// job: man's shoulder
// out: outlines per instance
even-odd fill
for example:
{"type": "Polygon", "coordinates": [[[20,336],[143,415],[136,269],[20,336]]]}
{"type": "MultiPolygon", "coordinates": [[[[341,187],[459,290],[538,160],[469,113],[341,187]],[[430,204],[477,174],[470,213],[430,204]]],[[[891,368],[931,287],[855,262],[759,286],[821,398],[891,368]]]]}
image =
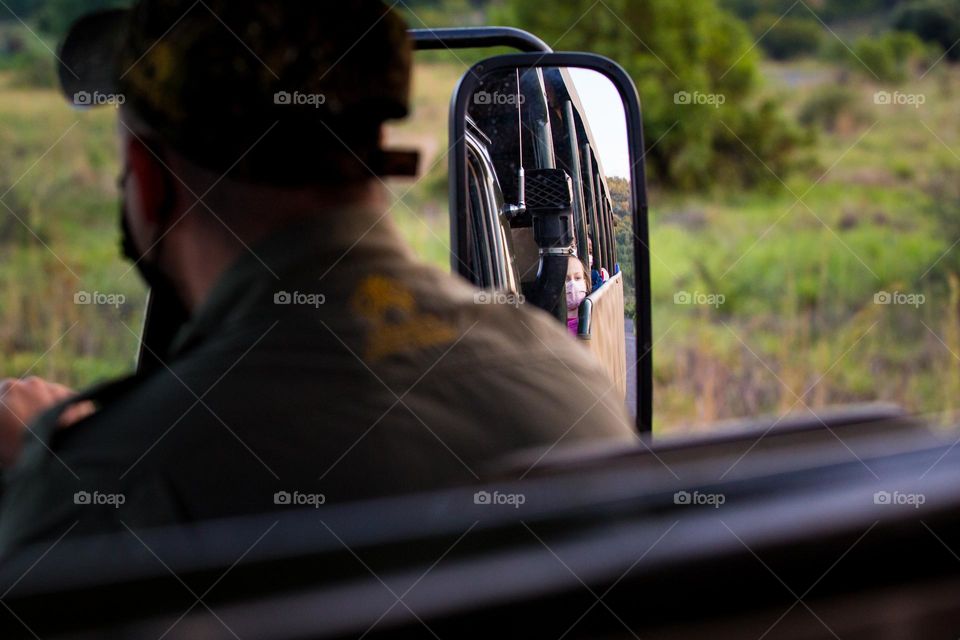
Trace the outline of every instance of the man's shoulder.
{"type": "Polygon", "coordinates": [[[416,271],[414,290],[428,312],[432,311],[456,324],[463,344],[474,349],[464,349],[474,357],[487,361],[493,367],[497,362],[528,361],[535,359],[562,360],[574,368],[592,368],[593,362],[588,352],[567,331],[564,325],[525,299],[522,293],[481,290],[462,278],[430,267],[421,266],[416,271]]]}
{"type": "Polygon", "coordinates": [[[489,421],[499,420],[531,433],[552,434],[560,423],[575,437],[610,436],[628,437],[632,434],[626,415],[625,405],[597,358],[557,320],[514,293],[482,291],[462,279],[429,267],[418,267],[405,277],[426,314],[435,314],[438,321],[449,325],[451,331],[445,341],[410,357],[425,374],[421,385],[448,390],[449,395],[459,394],[461,406],[465,412],[474,400],[482,403],[489,421]]]}

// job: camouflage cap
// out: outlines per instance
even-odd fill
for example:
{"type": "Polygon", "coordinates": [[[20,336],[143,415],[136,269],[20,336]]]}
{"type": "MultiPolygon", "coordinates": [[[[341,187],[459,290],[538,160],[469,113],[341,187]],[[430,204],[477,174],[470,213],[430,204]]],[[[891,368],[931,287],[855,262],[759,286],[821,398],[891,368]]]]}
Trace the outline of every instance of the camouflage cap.
{"type": "Polygon", "coordinates": [[[59,74],[64,95],[77,107],[127,104],[166,143],[201,166],[247,180],[273,182],[333,181],[393,173],[409,173],[409,165],[398,172],[378,143],[381,123],[408,115],[412,47],[402,18],[378,0],[340,0],[336,2],[305,2],[301,0],[140,0],[132,9],[103,11],[79,19],[61,46],[59,74]]]}

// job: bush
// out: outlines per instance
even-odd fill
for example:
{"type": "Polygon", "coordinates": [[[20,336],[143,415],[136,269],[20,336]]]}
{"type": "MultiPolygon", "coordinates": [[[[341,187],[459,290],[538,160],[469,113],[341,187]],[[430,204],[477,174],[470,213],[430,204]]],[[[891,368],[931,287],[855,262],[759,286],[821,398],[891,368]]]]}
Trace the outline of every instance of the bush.
{"type": "Polygon", "coordinates": [[[39,30],[59,40],[65,33],[74,20],[87,13],[103,9],[125,7],[133,4],[132,0],[45,0],[41,2],[29,2],[30,8],[26,14],[18,14],[23,18],[34,22],[39,30]]]}
{"type": "Polygon", "coordinates": [[[659,142],[646,155],[651,179],[668,186],[693,189],[718,184],[717,175],[731,175],[726,185],[733,187],[760,179],[775,180],[745,148],[740,140],[750,145],[782,178],[800,141],[778,113],[776,105],[757,106],[755,98],[759,85],[758,54],[745,24],[719,7],[716,1],[678,2],[674,0],[609,0],[601,6],[590,0],[572,0],[552,6],[550,12],[526,0],[507,0],[504,9],[493,20],[529,29],[560,50],[592,51],[611,57],[623,65],[636,81],[643,106],[646,139],[659,142]],[[677,94],[683,92],[723,97],[723,104],[694,104],[677,102],[677,94]],[[782,146],[769,145],[769,140],[777,140],[782,146]],[[590,19],[579,19],[589,11],[590,19]],[[752,166],[743,160],[748,155],[752,166]]]}
{"type": "Polygon", "coordinates": [[[720,185],[741,185],[748,188],[757,187],[778,189],[793,169],[808,168],[809,158],[802,156],[801,151],[809,147],[814,140],[787,116],[778,102],[766,99],[755,109],[743,111],[737,114],[730,129],[725,128],[718,136],[718,148],[722,150],[714,167],[713,183],[720,185]]]}
{"type": "Polygon", "coordinates": [[[937,44],[943,50],[948,52],[948,57],[952,60],[960,60],[960,48],[953,46],[960,38],[960,4],[946,0],[925,0],[908,3],[899,10],[894,19],[893,23],[895,28],[901,31],[913,33],[923,41],[937,44]]]}
{"type": "Polygon", "coordinates": [[[772,59],[785,60],[816,53],[822,44],[824,29],[822,25],[814,19],[789,17],[781,19],[776,15],[764,14],[751,21],[751,27],[756,38],[761,38],[760,45],[772,59]]]}
{"type": "Polygon", "coordinates": [[[814,93],[800,109],[798,119],[803,125],[826,131],[834,131],[864,124],[869,117],[857,93],[846,86],[830,84],[820,88],[814,93]]]}
{"type": "Polygon", "coordinates": [[[855,61],[851,61],[855,69],[867,74],[872,75],[882,82],[889,82],[893,83],[905,81],[907,75],[904,66],[898,63],[892,50],[873,38],[867,37],[858,38],[854,48],[855,61]]]}
{"type": "Polygon", "coordinates": [[[0,70],[12,72],[11,85],[22,87],[51,87],[56,85],[56,74],[55,59],[51,52],[28,31],[22,28],[10,28],[0,30],[0,70]]]}
{"type": "Polygon", "coordinates": [[[882,82],[895,83],[902,82],[910,76],[912,67],[931,62],[931,58],[935,57],[932,51],[915,34],[895,31],[879,36],[864,36],[856,41],[853,56],[848,56],[848,63],[857,71],[870,76],[874,76],[882,82]]]}
{"type": "MultiPolygon", "coordinates": [[[[829,23],[833,21],[849,19],[859,19],[872,14],[884,13],[903,0],[819,0],[806,3],[820,18],[829,23]]],[[[812,18],[809,11],[801,5],[796,4],[794,0],[721,0],[721,5],[744,19],[751,19],[759,14],[766,13],[781,15],[789,11],[791,15],[804,15],[812,18]]]]}
{"type": "Polygon", "coordinates": [[[47,88],[56,86],[58,82],[54,58],[49,53],[33,52],[18,56],[13,63],[13,76],[12,85],[16,87],[38,87],[47,88]]]}

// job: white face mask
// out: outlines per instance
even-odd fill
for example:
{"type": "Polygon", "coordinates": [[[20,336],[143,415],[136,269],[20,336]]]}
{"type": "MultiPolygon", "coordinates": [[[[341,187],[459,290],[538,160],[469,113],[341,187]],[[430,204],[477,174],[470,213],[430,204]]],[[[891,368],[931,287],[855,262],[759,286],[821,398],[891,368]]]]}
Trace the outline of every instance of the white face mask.
{"type": "Polygon", "coordinates": [[[594,258],[592,254],[590,254],[588,255],[589,267],[591,269],[593,269],[594,262],[594,258]]]}
{"type": "Polygon", "coordinates": [[[583,280],[571,280],[566,282],[566,298],[568,311],[579,307],[586,297],[586,282],[583,280]]]}

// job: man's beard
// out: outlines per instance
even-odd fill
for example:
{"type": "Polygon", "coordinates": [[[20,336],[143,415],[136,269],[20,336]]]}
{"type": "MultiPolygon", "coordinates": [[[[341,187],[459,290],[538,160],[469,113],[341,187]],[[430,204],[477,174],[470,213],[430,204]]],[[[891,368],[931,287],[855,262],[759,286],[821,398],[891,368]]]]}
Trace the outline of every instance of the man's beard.
{"type": "MultiPolygon", "coordinates": [[[[157,262],[152,262],[147,259],[145,253],[141,253],[137,248],[129,222],[127,209],[125,201],[121,206],[121,240],[122,254],[133,263],[145,283],[152,291],[170,293],[176,295],[176,290],[171,279],[163,271],[157,262]]],[[[153,249],[158,249],[161,241],[159,239],[153,243],[153,249]]]]}

